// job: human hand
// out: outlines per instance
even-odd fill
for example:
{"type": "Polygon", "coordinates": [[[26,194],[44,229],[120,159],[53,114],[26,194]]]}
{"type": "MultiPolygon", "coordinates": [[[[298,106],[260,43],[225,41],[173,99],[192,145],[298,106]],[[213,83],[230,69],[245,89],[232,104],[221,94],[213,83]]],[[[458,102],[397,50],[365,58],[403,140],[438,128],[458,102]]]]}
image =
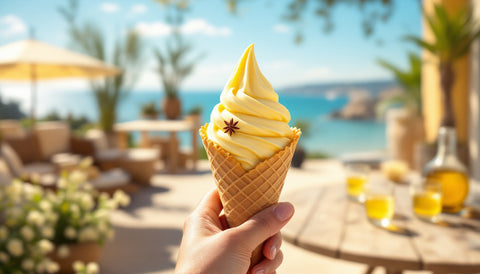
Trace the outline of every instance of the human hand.
{"type": "Polygon", "coordinates": [[[217,190],[211,190],[204,198],[197,208],[187,218],[184,225],[182,242],[180,248],[175,273],[179,274],[188,273],[222,273],[243,274],[248,272],[251,254],[255,248],[264,242],[263,251],[265,258],[251,269],[251,274],[261,274],[274,273],[284,259],[280,247],[282,242],[279,230],[293,217],[294,209],[290,203],[279,203],[271,206],[261,211],[241,225],[233,228],[227,228],[225,216],[219,216],[223,208],[217,190]]]}

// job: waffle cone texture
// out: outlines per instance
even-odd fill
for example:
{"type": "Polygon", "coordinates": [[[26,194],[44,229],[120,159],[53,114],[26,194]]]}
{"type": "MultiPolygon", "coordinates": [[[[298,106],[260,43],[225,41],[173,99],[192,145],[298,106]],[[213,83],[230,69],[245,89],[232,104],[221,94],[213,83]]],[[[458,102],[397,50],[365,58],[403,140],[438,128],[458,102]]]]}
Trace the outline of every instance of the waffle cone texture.
{"type": "MultiPolygon", "coordinates": [[[[294,133],[291,142],[282,150],[278,152],[271,157],[258,164],[252,170],[245,170],[237,160],[226,151],[212,141],[208,139],[206,132],[208,124],[205,124],[200,130],[200,135],[207,153],[215,182],[223,205],[227,222],[230,227],[234,227],[243,223],[258,212],[278,202],[279,198],[290,163],[301,133],[299,129],[293,128],[294,133]]],[[[258,262],[261,258],[261,249],[255,251],[252,259],[252,263],[258,262]]]]}

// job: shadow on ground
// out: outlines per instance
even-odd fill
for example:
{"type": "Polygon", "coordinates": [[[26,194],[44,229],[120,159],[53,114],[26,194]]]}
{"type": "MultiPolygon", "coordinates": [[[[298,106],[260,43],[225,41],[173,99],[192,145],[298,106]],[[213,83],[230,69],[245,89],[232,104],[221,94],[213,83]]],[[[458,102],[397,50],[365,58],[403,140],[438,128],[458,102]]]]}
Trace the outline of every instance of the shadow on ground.
{"type": "Polygon", "coordinates": [[[150,186],[142,188],[131,196],[131,201],[130,205],[123,210],[132,216],[137,216],[137,211],[143,208],[148,208],[152,210],[168,211],[183,212],[181,213],[188,212],[192,209],[185,206],[173,206],[166,203],[162,203],[158,201],[154,202],[154,197],[169,193],[170,189],[164,187],[158,186],[150,186]]]}
{"type": "Polygon", "coordinates": [[[148,228],[115,226],[115,240],[106,244],[103,250],[100,262],[101,273],[130,274],[155,272],[175,268],[175,263],[174,256],[175,248],[179,245],[182,235],[182,231],[175,228],[156,228],[150,227],[148,228]]]}

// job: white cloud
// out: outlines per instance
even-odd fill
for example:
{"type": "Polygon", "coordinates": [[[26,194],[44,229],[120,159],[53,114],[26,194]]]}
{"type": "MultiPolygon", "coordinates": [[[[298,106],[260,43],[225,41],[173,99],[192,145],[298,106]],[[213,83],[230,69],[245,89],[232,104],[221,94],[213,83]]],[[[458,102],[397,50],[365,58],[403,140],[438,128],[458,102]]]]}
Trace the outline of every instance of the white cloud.
{"type": "Polygon", "coordinates": [[[273,28],[275,32],[280,33],[288,33],[290,31],[290,27],[284,24],[275,24],[273,28]]]}
{"type": "Polygon", "coordinates": [[[158,37],[165,36],[171,33],[172,29],[173,28],[169,25],[159,21],[151,23],[139,22],[135,27],[136,32],[143,36],[148,37],[158,37]]]}
{"type": "Polygon", "coordinates": [[[11,14],[5,16],[0,18],[0,35],[5,37],[12,36],[25,33],[27,31],[27,27],[23,20],[16,16],[11,14]]]}
{"type": "Polygon", "coordinates": [[[227,36],[231,35],[231,29],[227,27],[217,27],[207,22],[206,20],[202,19],[191,19],[181,26],[181,29],[182,33],[189,34],[203,34],[209,36],[227,36]]]}
{"type": "MultiPolygon", "coordinates": [[[[218,27],[211,24],[203,19],[190,19],[181,26],[180,27],[180,32],[186,35],[191,35],[196,34],[210,36],[229,36],[232,32],[230,28],[226,27],[218,27]]],[[[171,26],[160,21],[159,21],[149,23],[145,22],[139,22],[135,27],[136,31],[142,35],[148,37],[159,37],[164,36],[170,34],[172,30],[171,26]]]]}
{"type": "Polygon", "coordinates": [[[142,4],[136,4],[131,7],[130,12],[131,15],[137,15],[145,13],[147,10],[146,6],[142,4]]]}
{"type": "Polygon", "coordinates": [[[101,4],[100,7],[101,10],[106,13],[114,13],[118,11],[119,10],[119,6],[117,4],[109,2],[105,2],[101,4]]]}

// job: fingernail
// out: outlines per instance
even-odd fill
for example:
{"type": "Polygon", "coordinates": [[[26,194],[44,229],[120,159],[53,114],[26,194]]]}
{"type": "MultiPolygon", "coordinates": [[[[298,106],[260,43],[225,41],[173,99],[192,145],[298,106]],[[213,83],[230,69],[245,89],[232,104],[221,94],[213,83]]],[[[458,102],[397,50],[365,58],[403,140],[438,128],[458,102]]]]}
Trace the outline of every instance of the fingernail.
{"type": "Polygon", "coordinates": [[[275,258],[277,251],[276,247],[274,246],[272,246],[270,251],[271,255],[272,260],[274,258],[275,258]]]}
{"type": "Polygon", "coordinates": [[[265,272],[265,270],[263,269],[258,269],[256,270],[255,270],[254,274],[264,274],[265,272]]]}
{"type": "Polygon", "coordinates": [[[293,214],[294,210],[292,205],[288,203],[281,203],[275,208],[274,212],[276,216],[277,219],[282,222],[290,218],[293,214]]]}

